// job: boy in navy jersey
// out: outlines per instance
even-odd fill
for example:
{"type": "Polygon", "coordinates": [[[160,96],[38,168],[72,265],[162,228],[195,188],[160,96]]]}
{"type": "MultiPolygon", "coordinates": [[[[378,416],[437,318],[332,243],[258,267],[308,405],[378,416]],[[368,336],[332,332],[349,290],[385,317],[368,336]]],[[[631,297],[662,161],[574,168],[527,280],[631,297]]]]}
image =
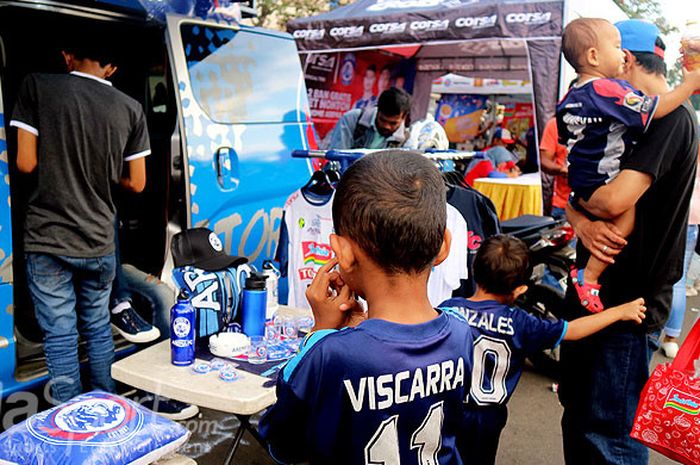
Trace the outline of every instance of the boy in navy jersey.
{"type": "Polygon", "coordinates": [[[474,346],[474,366],[471,375],[471,388],[468,398],[466,412],[469,424],[468,431],[460,445],[460,449],[471,464],[482,465],[495,463],[500,434],[507,421],[507,404],[520,378],[525,359],[528,355],[549,348],[554,348],[563,340],[577,340],[592,334],[618,321],[625,320],[641,323],[645,315],[644,301],[641,299],[569,322],[540,319],[512,306],[515,300],[527,290],[527,284],[530,274],[529,253],[525,244],[518,239],[498,234],[489,238],[483,243],[475,258],[474,275],[477,285],[477,292],[471,299],[453,298],[441,304],[441,308],[456,311],[464,315],[473,330],[474,346]]]}
{"type": "MultiPolygon", "coordinates": [[[[620,27],[625,27],[625,43],[621,40],[620,30],[604,19],[578,18],[565,27],[562,43],[564,56],[578,74],[577,82],[557,106],[557,123],[561,142],[568,147],[569,174],[568,179],[572,191],[572,208],[586,208],[586,201],[605,194],[609,184],[618,174],[621,161],[628,157],[637,141],[652,120],[667,115],[690,97],[695,90],[700,88],[700,70],[687,73],[684,82],[672,91],[660,96],[648,96],[633,87],[626,81],[616,79],[622,72],[630,49],[648,51],[663,57],[665,47],[658,35],[658,29],[653,24],[641,21],[624,21],[620,27]],[[648,34],[647,28],[653,28],[656,33],[648,34]],[[650,43],[639,44],[642,40],[650,43]]],[[[591,312],[599,312],[604,308],[600,300],[598,279],[609,264],[592,255],[583,270],[572,270],[572,280],[582,305],[591,312]]],[[[633,208],[615,213],[609,221],[626,237],[633,231],[635,214],[633,208]]]]}
{"type": "Polygon", "coordinates": [[[333,206],[335,234],[330,239],[336,258],[321,268],[306,292],[317,322],[298,355],[288,363],[278,378],[277,401],[260,422],[260,433],[268,442],[271,455],[283,463],[308,461],[312,464],[345,464],[386,463],[408,465],[431,464],[463,464],[456,447],[467,431],[463,407],[470,387],[472,360],[472,332],[462,317],[448,311],[434,310],[427,297],[427,281],[432,267],[447,258],[451,235],[446,229],[446,191],[440,174],[430,160],[416,153],[384,152],[365,156],[348,169],[338,185],[333,206]],[[353,327],[352,317],[359,313],[354,294],[364,297],[368,306],[366,318],[353,327]]]}

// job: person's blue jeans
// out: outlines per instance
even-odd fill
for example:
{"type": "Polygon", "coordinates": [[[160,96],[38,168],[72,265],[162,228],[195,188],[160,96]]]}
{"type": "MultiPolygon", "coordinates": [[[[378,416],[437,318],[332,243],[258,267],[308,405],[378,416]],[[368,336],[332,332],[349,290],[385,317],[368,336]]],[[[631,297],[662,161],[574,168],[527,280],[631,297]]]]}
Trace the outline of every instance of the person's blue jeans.
{"type": "Polygon", "coordinates": [[[145,273],[130,264],[121,264],[120,253],[119,228],[119,220],[115,219],[115,251],[116,267],[115,276],[109,301],[111,309],[126,301],[133,303],[133,295],[137,294],[149,306],[152,313],[147,320],[159,329],[161,335],[159,340],[169,339],[170,329],[170,309],[175,303],[175,292],[166,284],[155,276],[145,273]]]}
{"type": "Polygon", "coordinates": [[[25,253],[28,286],[39,324],[44,334],[44,346],[50,378],[52,396],[58,402],[64,402],[82,392],[78,347],[78,333],[85,339],[89,361],[91,388],[112,392],[116,389],[110,372],[114,357],[114,348],[108,306],[108,301],[115,272],[115,259],[114,254],[95,258],[77,258],[38,253],[25,253]]]}
{"type": "Polygon", "coordinates": [[[164,340],[169,338],[170,330],[170,310],[176,301],[176,296],[174,290],[155,276],[146,273],[129,264],[121,265],[122,285],[129,296],[137,295],[150,306],[152,312],[150,320],[154,326],[158,328],[161,335],[160,340],[164,340]]]}
{"type": "Polygon", "coordinates": [[[565,461],[567,465],[613,464],[618,465],[643,465],[648,463],[648,448],[629,437],[641,392],[649,376],[648,366],[655,346],[654,336],[646,334],[643,327],[618,323],[585,339],[563,343],[561,347],[561,374],[559,395],[564,411],[561,422],[563,437],[565,461]]]}
{"type": "Polygon", "coordinates": [[[667,336],[676,338],[680,336],[684,319],[686,307],[686,292],[687,274],[698,238],[698,225],[688,225],[687,236],[683,267],[683,274],[681,278],[673,287],[673,297],[670,316],[665,326],[664,331],[667,336]]]}

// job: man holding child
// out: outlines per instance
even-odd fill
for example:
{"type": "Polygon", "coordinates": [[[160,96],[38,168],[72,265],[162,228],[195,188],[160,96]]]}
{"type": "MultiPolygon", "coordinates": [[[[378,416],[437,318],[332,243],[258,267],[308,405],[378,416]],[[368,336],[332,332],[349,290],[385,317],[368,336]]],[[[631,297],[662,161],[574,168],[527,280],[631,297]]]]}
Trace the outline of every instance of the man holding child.
{"type": "MultiPolygon", "coordinates": [[[[687,220],[697,161],[698,146],[695,113],[687,101],[662,119],[652,121],[629,157],[623,160],[617,177],[608,183],[603,194],[586,203],[587,214],[567,206],[567,215],[580,239],[577,257],[581,266],[592,255],[610,265],[602,275],[600,298],[606,308],[642,296],[648,308],[645,324],[641,326],[619,323],[587,339],[561,345],[562,376],[559,393],[564,409],[562,424],[566,464],[608,463],[613,464],[639,464],[648,462],[648,449],[629,437],[641,391],[649,375],[649,363],[661,329],[669,314],[673,285],[681,276],[687,220]],[[594,218],[612,218],[632,208],[635,212],[634,228],[627,238],[612,224],[594,218]]],[[[622,78],[647,95],[662,95],[669,91],[663,54],[664,45],[655,26],[644,21],[628,20],[616,24],[621,34],[625,60],[622,78]]],[[[574,291],[570,288],[567,310],[571,319],[586,313],[574,291]]]]}

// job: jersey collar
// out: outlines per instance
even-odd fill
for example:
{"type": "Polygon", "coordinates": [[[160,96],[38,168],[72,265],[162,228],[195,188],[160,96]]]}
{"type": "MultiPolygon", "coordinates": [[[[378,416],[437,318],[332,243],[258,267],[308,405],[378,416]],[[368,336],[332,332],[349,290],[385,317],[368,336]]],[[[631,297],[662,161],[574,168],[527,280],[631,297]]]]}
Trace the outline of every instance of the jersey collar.
{"type": "Polygon", "coordinates": [[[77,76],[95,80],[109,86],[112,86],[112,83],[106,80],[90,74],[77,71],[72,71],[70,74],[77,76]]]}

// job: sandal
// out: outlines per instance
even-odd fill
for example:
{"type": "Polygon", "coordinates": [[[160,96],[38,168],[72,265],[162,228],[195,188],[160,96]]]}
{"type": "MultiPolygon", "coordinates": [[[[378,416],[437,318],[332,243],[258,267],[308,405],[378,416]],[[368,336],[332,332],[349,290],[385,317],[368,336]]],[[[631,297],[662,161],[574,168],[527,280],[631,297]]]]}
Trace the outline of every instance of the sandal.
{"type": "Polygon", "coordinates": [[[572,267],[570,274],[571,279],[580,301],[581,305],[587,310],[592,313],[598,313],[604,310],[604,307],[599,297],[600,285],[596,284],[589,284],[584,282],[583,275],[583,270],[578,270],[572,267]]]}

